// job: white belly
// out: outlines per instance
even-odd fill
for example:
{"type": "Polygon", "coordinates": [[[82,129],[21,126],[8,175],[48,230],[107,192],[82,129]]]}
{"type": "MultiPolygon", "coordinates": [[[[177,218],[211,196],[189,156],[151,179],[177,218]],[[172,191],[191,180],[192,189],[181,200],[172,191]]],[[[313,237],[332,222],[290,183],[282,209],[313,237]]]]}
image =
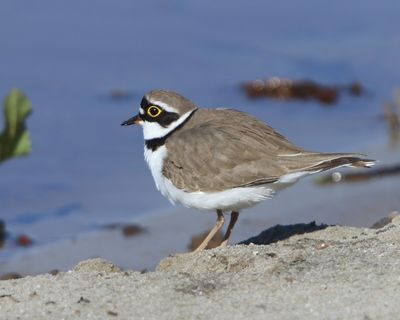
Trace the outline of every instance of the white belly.
{"type": "Polygon", "coordinates": [[[219,192],[208,193],[202,192],[186,192],[175,187],[170,180],[164,177],[162,173],[163,161],[167,154],[166,146],[161,146],[154,152],[145,148],[144,155],[153,176],[157,189],[173,203],[179,202],[184,206],[204,210],[214,210],[219,209],[225,211],[236,211],[253,206],[263,200],[270,198],[274,195],[275,189],[272,184],[265,186],[261,186],[241,188],[234,188],[219,192]]]}

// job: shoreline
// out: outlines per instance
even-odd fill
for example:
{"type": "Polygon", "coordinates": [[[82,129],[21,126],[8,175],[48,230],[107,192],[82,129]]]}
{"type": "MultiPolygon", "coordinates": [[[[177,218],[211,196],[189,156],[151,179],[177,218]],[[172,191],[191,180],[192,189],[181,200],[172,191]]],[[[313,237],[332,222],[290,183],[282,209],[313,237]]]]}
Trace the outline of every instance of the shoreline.
{"type": "MultiPolygon", "coordinates": [[[[124,231],[121,227],[105,228],[84,235],[41,247],[32,247],[15,254],[11,259],[0,261],[0,276],[11,273],[16,273],[24,276],[44,273],[56,270],[65,271],[71,268],[80,261],[90,258],[101,257],[111,261],[124,269],[153,270],[161,259],[173,253],[182,252],[187,252],[192,238],[209,230],[215,222],[216,215],[183,208],[171,208],[168,213],[135,220],[128,225],[135,226],[145,231],[129,236],[124,235],[124,231]]],[[[399,208],[395,188],[397,179],[384,179],[373,184],[373,188],[362,185],[356,187],[348,186],[345,196],[340,189],[333,186],[328,192],[322,188],[316,194],[316,199],[305,204],[300,204],[295,200],[302,191],[301,185],[285,191],[286,195],[269,201],[264,207],[260,206],[257,211],[242,213],[232,236],[231,244],[238,243],[259,233],[263,230],[278,224],[285,225],[315,221],[317,224],[362,226],[369,227],[382,218],[399,208]],[[360,207],[369,209],[365,210],[356,209],[360,207]],[[375,195],[380,193],[379,200],[375,195]]]]}

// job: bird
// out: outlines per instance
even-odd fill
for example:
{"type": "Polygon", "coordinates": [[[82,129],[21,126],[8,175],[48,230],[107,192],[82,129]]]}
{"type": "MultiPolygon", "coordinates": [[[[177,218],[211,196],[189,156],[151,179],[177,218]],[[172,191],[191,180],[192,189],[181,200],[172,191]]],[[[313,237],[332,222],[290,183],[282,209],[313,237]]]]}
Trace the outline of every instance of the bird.
{"type": "Polygon", "coordinates": [[[123,122],[122,126],[135,125],[142,125],[144,140],[144,156],[153,177],[157,189],[174,204],[179,203],[186,207],[216,212],[217,218],[214,226],[203,241],[194,251],[199,251],[205,249],[210,240],[220,231],[224,224],[224,214],[230,212],[230,221],[220,246],[226,246],[241,210],[251,207],[264,200],[272,198],[277,192],[292,185],[303,177],[327,170],[345,166],[352,167],[370,167],[376,162],[356,153],[327,153],[307,151],[295,145],[274,129],[255,117],[244,112],[228,108],[201,108],[187,98],[176,92],[167,90],[152,90],[145,94],[141,101],[138,114],[123,122]]]}

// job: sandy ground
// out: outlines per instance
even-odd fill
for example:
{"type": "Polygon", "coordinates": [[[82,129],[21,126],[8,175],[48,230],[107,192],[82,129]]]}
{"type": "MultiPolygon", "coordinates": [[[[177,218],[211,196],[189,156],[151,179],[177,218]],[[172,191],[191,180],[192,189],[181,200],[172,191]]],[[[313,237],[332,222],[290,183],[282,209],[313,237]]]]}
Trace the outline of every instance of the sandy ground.
{"type": "Polygon", "coordinates": [[[284,236],[273,237],[278,233],[276,229],[269,230],[253,241],[262,243],[265,238],[269,245],[239,245],[197,253],[179,254],[164,259],[158,266],[155,272],[143,273],[132,271],[122,271],[111,263],[100,259],[83,261],[71,271],[54,275],[49,274],[0,282],[0,319],[7,319],[314,319],[398,319],[400,314],[400,219],[398,215],[388,224],[379,229],[367,229],[344,227],[330,227],[310,232],[289,225],[284,236]]]}

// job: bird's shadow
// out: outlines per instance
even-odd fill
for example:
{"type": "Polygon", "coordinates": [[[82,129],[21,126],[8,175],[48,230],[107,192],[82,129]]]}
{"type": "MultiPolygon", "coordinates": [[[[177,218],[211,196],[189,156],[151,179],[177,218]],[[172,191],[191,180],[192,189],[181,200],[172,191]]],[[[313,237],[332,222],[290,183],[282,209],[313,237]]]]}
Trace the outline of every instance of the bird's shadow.
{"type": "Polygon", "coordinates": [[[325,224],[318,225],[313,221],[309,223],[303,223],[288,225],[276,225],[270,228],[263,231],[258,235],[245,240],[238,243],[247,245],[250,244],[262,245],[266,245],[280,241],[288,238],[294,235],[298,235],[312,232],[324,229],[330,226],[325,224]]]}

